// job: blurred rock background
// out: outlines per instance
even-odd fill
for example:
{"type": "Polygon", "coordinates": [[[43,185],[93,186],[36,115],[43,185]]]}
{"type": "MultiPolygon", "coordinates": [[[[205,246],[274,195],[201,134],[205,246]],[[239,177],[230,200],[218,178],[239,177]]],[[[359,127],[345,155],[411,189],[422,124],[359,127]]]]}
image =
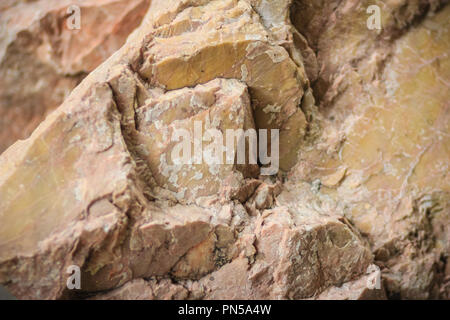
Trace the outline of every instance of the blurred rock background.
{"type": "Polygon", "coordinates": [[[48,113],[62,103],[75,86],[88,74],[120,48],[125,42],[129,34],[140,24],[149,4],[149,0],[81,0],[77,1],[67,0],[7,0],[0,3],[0,153],[17,140],[27,138],[48,113]],[[67,22],[70,15],[68,10],[73,4],[81,8],[81,29],[70,29],[67,22]]]}
{"type": "Polygon", "coordinates": [[[4,149],[19,138],[24,138],[53,110],[86,75],[90,74],[61,106],[48,117],[29,139],[15,144],[0,156],[0,281],[19,298],[92,297],[102,299],[169,299],[174,298],[239,299],[449,299],[450,281],[450,127],[450,6],[447,0],[328,1],[306,0],[158,0],[148,1],[85,1],[12,1],[2,2],[0,56],[0,145],[4,149]],[[232,166],[219,170],[203,165],[178,172],[162,160],[171,147],[167,135],[176,125],[191,129],[194,119],[205,119],[222,131],[230,127],[280,129],[281,172],[271,177],[258,176],[258,169],[232,166]],[[64,276],[68,264],[81,265],[83,273],[82,293],[68,292],[64,276]],[[66,8],[76,2],[82,9],[82,30],[65,30],[66,8]],[[367,8],[375,4],[380,9],[381,29],[369,29],[367,8]],[[378,291],[366,286],[374,266],[380,271],[382,288],[378,291]],[[145,22],[135,31],[122,49],[116,51],[146,14],[145,22]],[[118,53],[101,65],[114,52],[118,53]]]}

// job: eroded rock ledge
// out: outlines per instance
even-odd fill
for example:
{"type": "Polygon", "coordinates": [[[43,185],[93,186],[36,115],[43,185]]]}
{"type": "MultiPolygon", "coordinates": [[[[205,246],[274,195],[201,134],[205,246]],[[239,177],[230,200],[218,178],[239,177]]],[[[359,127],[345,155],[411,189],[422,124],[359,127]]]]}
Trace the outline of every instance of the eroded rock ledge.
{"type": "Polygon", "coordinates": [[[146,18],[122,48],[85,78],[66,101],[42,122],[29,139],[15,143],[0,156],[0,281],[19,298],[166,299],[343,299],[386,298],[385,288],[389,297],[412,298],[448,298],[449,207],[448,90],[449,8],[446,1],[389,1],[383,6],[385,30],[378,32],[366,29],[366,1],[333,1],[329,4],[311,1],[205,0],[152,0],[146,18]],[[192,131],[197,120],[224,133],[226,129],[280,129],[280,174],[262,177],[259,165],[174,165],[166,157],[174,147],[169,138],[176,128],[192,131]],[[77,265],[82,269],[81,291],[67,290],[68,266],[77,265]],[[383,288],[371,290],[367,284],[372,272],[381,268],[383,288]]]}

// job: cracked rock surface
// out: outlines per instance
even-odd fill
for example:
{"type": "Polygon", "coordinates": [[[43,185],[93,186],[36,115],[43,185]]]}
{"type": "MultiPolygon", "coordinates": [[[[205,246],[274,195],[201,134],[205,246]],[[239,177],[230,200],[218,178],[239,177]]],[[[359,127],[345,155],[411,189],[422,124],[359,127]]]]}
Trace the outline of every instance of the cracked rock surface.
{"type": "Polygon", "coordinates": [[[85,77],[123,45],[127,37],[141,22],[149,5],[149,0],[36,0],[31,1],[21,0],[2,0],[0,7],[0,153],[17,140],[28,138],[33,131],[45,118],[48,113],[60,105],[70,93],[85,77]],[[68,9],[76,5],[80,10],[80,29],[70,30],[68,24],[68,9]]]}
{"type": "MultiPolygon", "coordinates": [[[[402,299],[449,298],[450,180],[448,173],[449,156],[450,6],[447,1],[428,0],[376,2],[382,8],[382,30],[369,30],[366,25],[368,1],[342,0],[324,1],[302,0],[152,0],[143,22],[113,56],[95,68],[105,57],[95,55],[97,46],[111,48],[108,28],[101,34],[87,36],[92,47],[84,47],[75,58],[71,49],[52,60],[54,77],[92,71],[26,140],[17,142],[0,154],[0,283],[21,299],[402,299]],[[254,129],[279,130],[279,173],[270,176],[262,175],[262,164],[176,164],[169,156],[177,146],[170,138],[177,129],[193,135],[199,121],[203,130],[254,129]],[[81,290],[67,289],[68,267],[74,265],[81,267],[81,290]],[[379,276],[379,287],[369,285],[379,276]]],[[[126,14],[139,14],[148,1],[104,1],[105,5],[123,5],[120,21],[132,28],[126,14]]],[[[55,100],[41,95],[35,106],[46,111],[55,100]]],[[[7,83],[0,86],[6,95],[14,87],[7,83]]],[[[22,84],[33,80],[17,74],[22,84]]],[[[2,98],[6,111],[12,102],[2,98]]],[[[31,99],[26,91],[19,99],[31,99]]],[[[16,8],[5,5],[5,13],[16,8]]],[[[54,85],[70,90],[73,86],[54,85]]]]}

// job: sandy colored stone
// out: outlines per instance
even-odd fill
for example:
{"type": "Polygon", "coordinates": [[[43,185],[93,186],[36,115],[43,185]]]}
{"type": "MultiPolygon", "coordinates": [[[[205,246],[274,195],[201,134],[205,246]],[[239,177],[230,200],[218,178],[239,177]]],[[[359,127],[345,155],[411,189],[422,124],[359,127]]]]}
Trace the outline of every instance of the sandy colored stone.
{"type": "MultiPolygon", "coordinates": [[[[70,264],[82,267],[82,290],[86,292],[113,289],[135,278],[158,276],[198,277],[229,262],[236,226],[249,223],[244,210],[232,209],[227,217],[213,219],[220,211],[196,207],[183,207],[171,208],[166,198],[154,189],[156,180],[141,153],[145,147],[136,138],[145,133],[145,124],[141,133],[137,109],[161,95],[161,88],[155,87],[138,73],[141,52],[154,47],[148,40],[148,35],[156,35],[160,31],[145,22],[127,44],[109,60],[86,78],[72,93],[65,103],[47,118],[27,141],[17,143],[2,154],[1,179],[1,236],[0,279],[18,296],[24,298],[57,298],[70,295],[66,287],[66,269],[70,264]],[[25,218],[13,221],[16,213],[25,218]],[[195,252],[208,252],[212,258],[195,252]],[[212,238],[215,249],[209,250],[212,238]],[[39,264],[39,272],[34,271],[39,264]]],[[[245,121],[251,122],[246,86],[230,81],[220,82],[218,105],[224,104],[223,108],[240,97],[236,116],[244,121],[238,127],[246,128],[245,121]],[[229,90],[223,87],[232,82],[229,90]]],[[[275,69],[284,60],[291,76],[299,69],[281,48],[264,44],[265,48],[282,51],[283,60],[275,61],[265,54],[275,69]]],[[[243,3],[233,3],[234,14],[244,15],[242,22],[253,28],[253,22],[245,20],[245,13],[252,13],[251,8],[243,3]]],[[[294,85],[298,79],[294,77],[280,82],[279,78],[272,85],[285,84],[301,98],[301,89],[294,85]]],[[[222,112],[217,115],[223,121],[231,114],[222,112]]],[[[292,103],[289,108],[300,114],[301,110],[292,103]]],[[[263,28],[255,23],[262,33],[263,28]]]]}
{"type": "MultiPolygon", "coordinates": [[[[142,65],[138,71],[151,84],[169,90],[177,89],[206,82],[218,77],[241,79],[248,85],[251,95],[256,127],[260,129],[280,129],[280,165],[283,170],[289,170],[295,162],[306,126],[306,120],[302,111],[299,107],[304,90],[307,86],[306,75],[302,64],[291,58],[289,51],[282,45],[293,46],[291,38],[283,39],[265,28],[264,22],[247,1],[225,0],[227,1],[191,1],[203,5],[188,7],[189,2],[167,1],[163,4],[153,3],[150,8],[150,15],[160,15],[153,18],[154,31],[153,37],[142,54],[142,65]]],[[[280,7],[276,6],[271,10],[287,16],[287,6],[280,7]]],[[[286,24],[283,19],[276,23],[286,24]]]]}
{"type": "Polygon", "coordinates": [[[0,156],[0,282],[19,298],[166,299],[317,299],[448,298],[449,263],[448,116],[448,6],[445,1],[387,1],[383,6],[383,30],[369,30],[366,25],[368,2],[349,0],[336,1],[192,0],[152,0],[145,20],[121,49],[87,76],[62,105],[47,117],[28,139],[16,143],[0,156]],[[196,118],[217,129],[280,129],[281,172],[272,176],[258,176],[258,167],[232,164],[213,170],[207,164],[183,168],[172,174],[163,159],[174,147],[169,137],[175,128],[191,129],[196,118]],[[67,266],[80,265],[82,272],[82,290],[67,290],[67,266]],[[381,272],[381,290],[371,290],[368,281],[381,272]]]}
{"type": "Polygon", "coordinates": [[[0,153],[17,140],[27,138],[38,125],[51,111],[61,104],[80,81],[100,64],[108,58],[124,44],[127,37],[140,23],[149,5],[148,0],[105,0],[97,1],[41,0],[36,1],[2,1],[0,8],[0,153]],[[66,12],[71,5],[77,5],[81,10],[81,30],[69,29],[67,23],[69,14],[66,12]]]}
{"type": "MultiPolygon", "coordinates": [[[[159,187],[171,193],[176,200],[182,202],[192,202],[197,198],[227,193],[227,189],[239,187],[245,177],[259,176],[259,168],[256,163],[249,165],[248,156],[250,149],[247,139],[245,150],[246,158],[245,164],[241,165],[236,164],[239,138],[234,136],[235,131],[242,130],[242,134],[250,129],[256,133],[250,101],[246,86],[238,81],[221,79],[212,81],[204,85],[199,85],[192,89],[186,89],[174,90],[169,93],[147,100],[144,106],[138,109],[136,125],[139,129],[138,142],[145,151],[144,156],[159,187]],[[186,159],[189,164],[180,164],[174,163],[173,158],[182,159],[186,150],[175,149],[187,137],[175,135],[178,130],[185,130],[189,135],[189,147],[190,153],[186,159]],[[220,148],[227,147],[228,143],[232,143],[231,165],[228,163],[226,150],[219,151],[215,146],[216,138],[207,134],[208,130],[218,130],[222,135],[219,142],[220,148]],[[227,136],[227,130],[233,130],[233,136],[227,136]],[[200,154],[198,154],[195,139],[199,145],[200,154]],[[208,155],[208,148],[212,152],[208,155]]],[[[256,152],[256,139],[253,148],[256,152]]]]}
{"type": "Polygon", "coordinates": [[[336,1],[326,6],[319,2],[300,1],[295,4],[293,17],[294,23],[315,48],[321,71],[313,87],[314,95],[323,111],[314,113],[317,123],[312,144],[317,147],[305,149],[293,174],[292,181],[308,181],[318,186],[322,195],[334,200],[352,222],[370,241],[378,263],[384,267],[383,276],[387,283],[388,296],[406,298],[436,298],[440,296],[438,289],[449,253],[449,190],[448,164],[449,155],[448,124],[449,36],[449,7],[445,1],[395,1],[379,2],[382,15],[382,30],[368,30],[365,25],[368,15],[365,11],[370,1],[336,1]],[[341,178],[341,174],[345,169],[345,176],[341,178]]]}
{"type": "Polygon", "coordinates": [[[187,290],[180,285],[173,284],[168,280],[164,280],[159,282],[154,280],[150,281],[146,281],[141,279],[129,282],[123,286],[105,294],[96,296],[92,299],[99,300],[181,300],[187,298],[187,290]]]}

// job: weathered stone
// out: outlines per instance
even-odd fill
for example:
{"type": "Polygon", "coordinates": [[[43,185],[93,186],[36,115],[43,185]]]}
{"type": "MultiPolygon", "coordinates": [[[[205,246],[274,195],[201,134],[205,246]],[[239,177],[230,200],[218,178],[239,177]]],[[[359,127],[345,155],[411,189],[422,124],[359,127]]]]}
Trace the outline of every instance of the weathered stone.
{"type": "Polygon", "coordinates": [[[99,1],[45,0],[37,1],[10,1],[0,6],[0,154],[16,140],[27,138],[48,113],[62,103],[72,90],[83,78],[122,46],[128,36],[140,23],[149,5],[149,0],[103,0],[99,1]],[[80,29],[69,29],[68,22],[75,12],[67,13],[68,9],[74,5],[81,9],[80,29]]]}
{"type": "Polygon", "coordinates": [[[26,298],[36,297],[53,298],[61,296],[66,286],[64,279],[69,265],[81,266],[91,251],[102,246],[103,241],[108,239],[112,247],[126,229],[128,218],[125,213],[132,200],[129,180],[133,169],[120,129],[120,115],[116,108],[110,88],[105,84],[96,84],[80,97],[75,110],[71,110],[71,98],[45,121],[27,142],[18,142],[2,155],[3,163],[0,170],[0,209],[2,222],[0,226],[1,242],[0,282],[10,282],[9,286],[19,297],[26,298]],[[100,168],[89,165],[99,160],[104,164],[100,168]]]}
{"type": "Polygon", "coordinates": [[[348,219],[369,239],[378,264],[384,266],[383,273],[388,294],[393,297],[412,298],[439,298],[438,283],[442,281],[445,265],[449,252],[449,180],[448,174],[449,144],[448,92],[449,67],[449,8],[446,1],[390,1],[381,3],[382,30],[368,30],[365,23],[370,15],[365,12],[371,1],[334,1],[329,4],[306,0],[297,2],[293,12],[294,23],[318,52],[317,57],[321,72],[312,89],[322,111],[313,113],[317,121],[310,146],[301,151],[301,158],[292,174],[291,181],[319,182],[321,194],[334,200],[348,219]]]}
{"type": "MultiPolygon", "coordinates": [[[[152,4],[149,12],[154,16],[158,14],[159,18],[153,17],[154,32],[151,40],[142,54],[142,65],[138,71],[151,84],[169,90],[177,89],[207,82],[217,77],[241,79],[248,85],[252,98],[256,128],[261,129],[280,129],[280,165],[283,170],[289,170],[295,163],[306,127],[306,121],[303,113],[299,107],[304,90],[308,85],[303,67],[290,58],[289,51],[284,48],[282,44],[292,44],[292,39],[282,39],[265,28],[264,22],[247,1],[226,0],[222,1],[197,1],[181,2],[174,0],[161,4],[157,2],[152,4]]],[[[280,14],[288,16],[287,6],[268,9],[280,14]]]]}
{"type": "Polygon", "coordinates": [[[387,298],[383,287],[381,281],[378,288],[376,287],[376,283],[371,283],[374,281],[378,281],[376,278],[382,275],[379,271],[376,271],[365,275],[358,279],[345,283],[341,286],[337,287],[331,287],[320,294],[314,299],[319,300],[386,300],[387,298]]]}
{"type": "Polygon", "coordinates": [[[74,90],[68,99],[43,122],[26,141],[19,141],[0,156],[0,280],[17,298],[167,299],[377,299],[390,298],[448,298],[449,254],[448,103],[448,5],[443,1],[388,1],[383,6],[383,30],[367,29],[367,1],[253,0],[153,0],[143,23],[120,50],[94,71],[74,90]],[[194,135],[196,121],[201,122],[203,132],[212,127],[223,136],[227,129],[280,129],[280,172],[271,176],[259,175],[262,165],[232,163],[213,167],[209,163],[175,164],[171,156],[178,143],[171,138],[177,129],[183,129],[186,136],[194,135]],[[67,289],[67,268],[72,265],[81,267],[81,290],[67,289]],[[371,288],[373,278],[381,274],[380,290],[371,288]]]}
{"type": "Polygon", "coordinates": [[[140,279],[138,280],[131,281],[124,285],[124,286],[102,295],[97,295],[92,299],[99,300],[180,300],[188,298],[188,293],[186,289],[180,285],[174,285],[169,280],[155,281],[156,280],[147,281],[140,279]]]}

